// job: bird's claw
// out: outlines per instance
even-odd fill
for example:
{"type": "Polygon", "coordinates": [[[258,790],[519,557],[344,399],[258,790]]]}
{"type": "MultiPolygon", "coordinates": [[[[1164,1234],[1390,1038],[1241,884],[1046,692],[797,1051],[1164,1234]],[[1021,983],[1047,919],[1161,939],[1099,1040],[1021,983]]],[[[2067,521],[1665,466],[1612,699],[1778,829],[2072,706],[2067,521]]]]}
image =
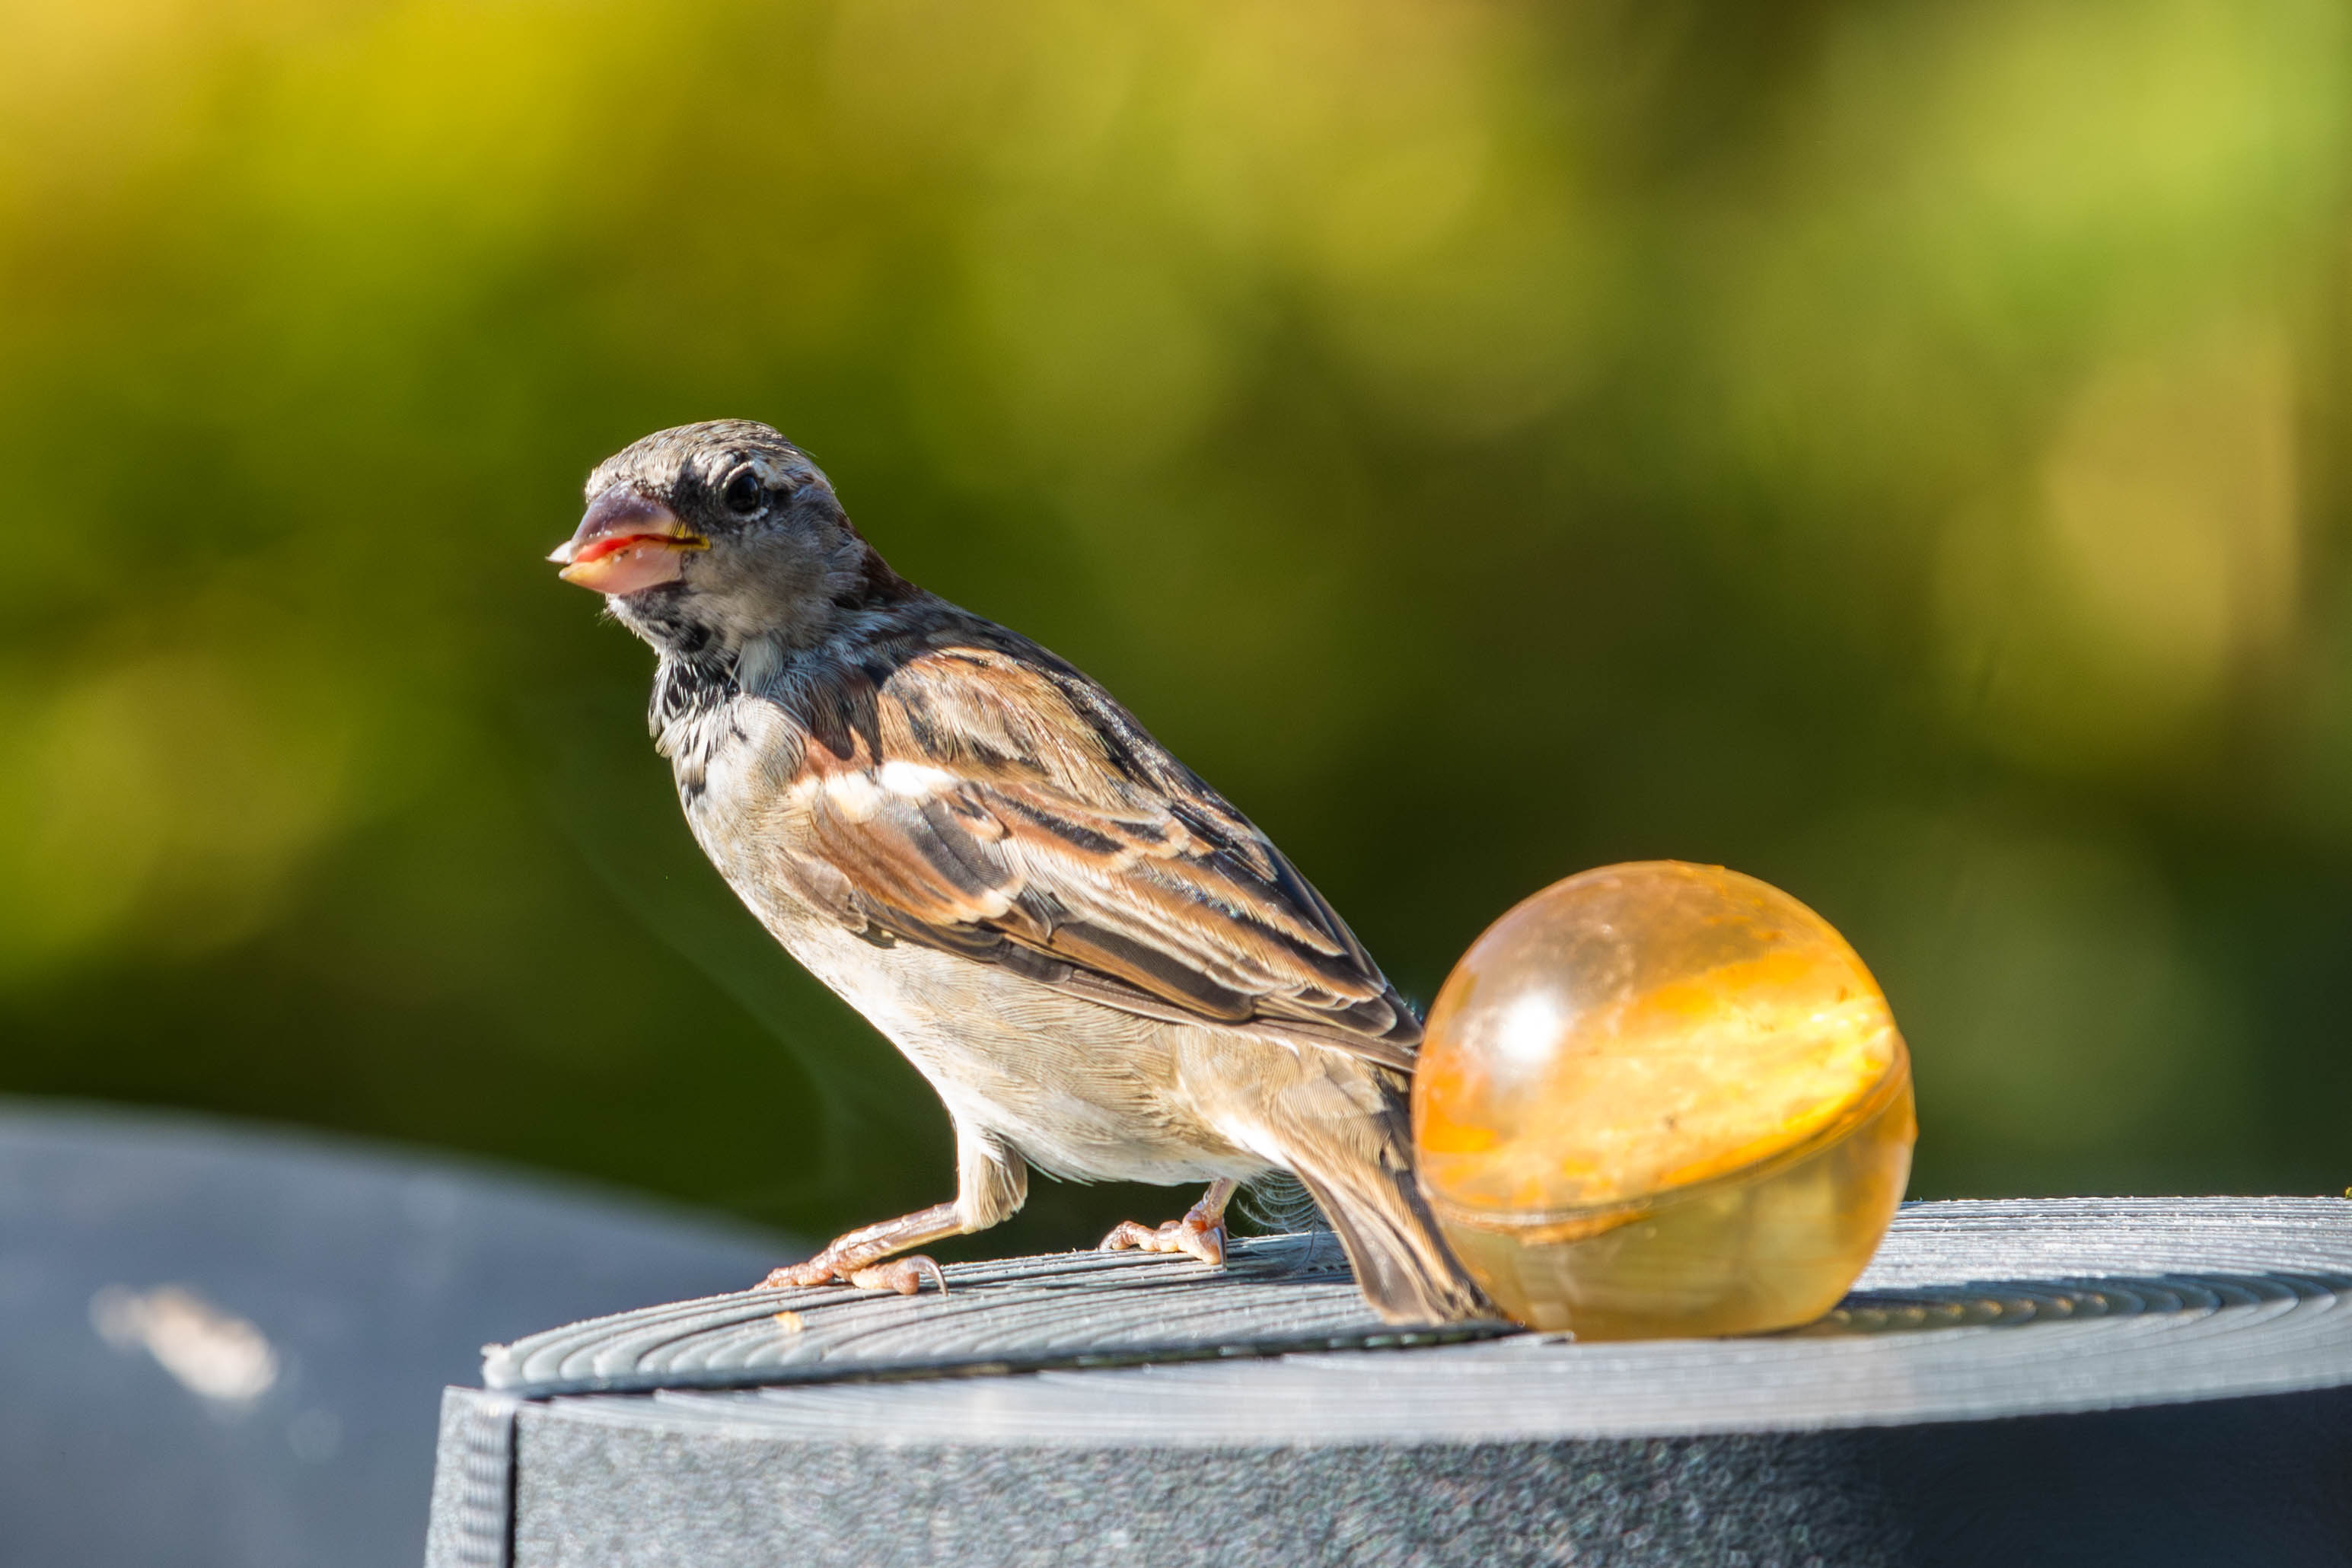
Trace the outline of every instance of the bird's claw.
{"type": "Polygon", "coordinates": [[[1223,1266],[1226,1234],[1223,1221],[1210,1221],[1189,1214],[1185,1218],[1169,1222],[1154,1229],[1133,1221],[1123,1222],[1105,1237],[1097,1250],[1108,1252],[1133,1248],[1154,1253],[1185,1253],[1213,1268],[1223,1266]]]}
{"type": "Polygon", "coordinates": [[[913,1255],[885,1262],[863,1264],[828,1251],[800,1264],[782,1266],[771,1271],[762,1283],[766,1287],[811,1287],[840,1282],[863,1289],[889,1290],[906,1296],[916,1295],[928,1279],[943,1296],[948,1292],[943,1272],[935,1260],[925,1255],[913,1255]]]}
{"type": "Polygon", "coordinates": [[[943,1272],[936,1261],[925,1255],[912,1255],[888,1262],[851,1270],[848,1281],[856,1289],[891,1290],[904,1296],[917,1295],[927,1277],[943,1297],[948,1292],[943,1272]]]}

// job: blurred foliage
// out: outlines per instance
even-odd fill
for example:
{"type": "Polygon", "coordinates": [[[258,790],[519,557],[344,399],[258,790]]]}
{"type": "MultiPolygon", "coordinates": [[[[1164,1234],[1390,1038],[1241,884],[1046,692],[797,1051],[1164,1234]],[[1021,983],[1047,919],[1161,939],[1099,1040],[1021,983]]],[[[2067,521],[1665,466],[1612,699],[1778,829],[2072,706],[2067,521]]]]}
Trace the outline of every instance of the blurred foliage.
{"type": "MultiPolygon", "coordinates": [[[[1883,977],[1918,1058],[1921,1194],[2339,1188],[2352,1179],[2352,584],[2344,452],[2352,428],[2352,14],[2327,0],[1983,0],[1978,4],[1019,4],[714,0],[9,0],[0,6],[0,1089],[199,1106],[420,1140],[590,1173],[822,1233],[943,1195],[950,1144],[920,1080],[772,948],[697,857],[639,723],[649,657],[544,566],[593,461],[652,427],[725,415],[767,418],[807,447],[902,571],[1076,658],[1277,837],[1417,996],[1507,904],[1580,867],[1660,855],[1729,863],[1784,885],[1843,926],[1883,977]]],[[[1045,1186],[1003,1247],[1077,1244],[1125,1211],[1162,1218],[1183,1196],[1045,1186]]]]}

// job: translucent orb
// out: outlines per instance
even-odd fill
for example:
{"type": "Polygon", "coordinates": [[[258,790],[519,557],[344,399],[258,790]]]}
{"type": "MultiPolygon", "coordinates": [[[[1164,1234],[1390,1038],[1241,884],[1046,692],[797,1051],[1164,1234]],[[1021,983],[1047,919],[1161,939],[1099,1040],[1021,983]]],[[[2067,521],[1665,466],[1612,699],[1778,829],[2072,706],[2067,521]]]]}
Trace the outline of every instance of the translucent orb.
{"type": "Polygon", "coordinates": [[[1879,987],[1851,947],[1817,914],[1769,884],[1722,868],[1667,861],[1608,866],[1565,879],[1519,904],[1480,937],[1447,980],[1431,1012],[1412,1100],[1422,1184],[1455,1252],[1499,1306],[1520,1322],[1594,1340],[1764,1331],[1810,1321],[1833,1307],[1869,1260],[1903,1196],[1916,1131],[1907,1054],[1879,987]]]}

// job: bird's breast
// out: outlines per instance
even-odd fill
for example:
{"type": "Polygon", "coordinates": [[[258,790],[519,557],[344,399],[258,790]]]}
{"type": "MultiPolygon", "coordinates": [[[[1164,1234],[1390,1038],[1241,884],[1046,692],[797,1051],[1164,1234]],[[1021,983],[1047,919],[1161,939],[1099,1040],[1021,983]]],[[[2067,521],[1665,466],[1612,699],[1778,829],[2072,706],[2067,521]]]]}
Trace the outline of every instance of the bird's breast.
{"type": "Polygon", "coordinates": [[[1044,1170],[1079,1178],[1175,1182],[1250,1173],[1264,1163],[1203,1123],[1181,1090],[1177,1054],[1188,1029],[1067,995],[996,965],[909,942],[867,942],[803,894],[811,876],[807,785],[796,776],[803,738],[771,703],[738,701],[666,735],[689,826],[714,867],[793,958],[886,1035],[934,1087],[958,1121],[988,1129],[1044,1170]]]}

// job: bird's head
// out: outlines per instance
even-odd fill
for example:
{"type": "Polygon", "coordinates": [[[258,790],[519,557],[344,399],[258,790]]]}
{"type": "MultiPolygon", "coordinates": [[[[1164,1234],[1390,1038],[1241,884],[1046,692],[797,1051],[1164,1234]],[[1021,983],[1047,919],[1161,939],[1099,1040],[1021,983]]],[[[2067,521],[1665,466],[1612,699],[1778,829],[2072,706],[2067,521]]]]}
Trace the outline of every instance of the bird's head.
{"type": "Polygon", "coordinates": [[[848,522],[826,478],[802,451],[764,424],[730,419],[681,426],[647,436],[599,465],[587,482],[588,510],[572,537],[551,554],[563,579],[604,595],[615,616],[660,650],[682,653],[739,648],[752,637],[773,637],[786,646],[806,646],[823,638],[847,614],[908,591],[848,522]]]}

